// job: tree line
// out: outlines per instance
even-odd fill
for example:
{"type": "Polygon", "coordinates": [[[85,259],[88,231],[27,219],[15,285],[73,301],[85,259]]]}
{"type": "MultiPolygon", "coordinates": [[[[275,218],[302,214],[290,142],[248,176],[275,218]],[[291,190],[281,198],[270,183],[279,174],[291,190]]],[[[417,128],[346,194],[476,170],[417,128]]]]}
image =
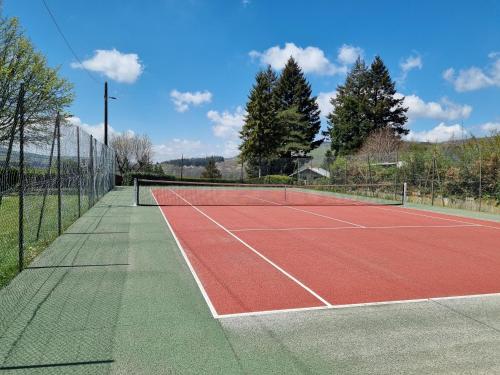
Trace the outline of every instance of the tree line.
{"type": "Polygon", "coordinates": [[[330,158],[353,153],[359,150],[372,133],[383,131],[397,140],[409,132],[405,126],[407,108],[403,106],[404,99],[396,95],[395,84],[381,58],[377,55],[369,67],[360,57],[355,63],[343,83],[337,87],[337,95],[330,101],[334,108],[327,116],[327,130],[320,133],[321,122],[317,98],[313,96],[311,86],[297,62],[291,56],[279,76],[270,66],[257,73],[246,106],[247,114],[240,135],[241,141],[239,158],[247,164],[247,171],[250,176],[261,176],[263,171],[267,174],[290,174],[294,168],[294,159],[306,157],[326,139],[330,139],[331,143],[330,158]]]}
{"type": "Polygon", "coordinates": [[[170,164],[177,166],[189,166],[204,167],[209,163],[210,159],[213,159],[216,163],[219,162],[224,162],[224,159],[225,160],[223,156],[211,156],[210,158],[204,157],[198,157],[186,158],[174,159],[166,161],[165,163],[170,164]]]}
{"type": "Polygon", "coordinates": [[[291,56],[279,77],[269,65],[266,69],[257,73],[255,83],[251,89],[246,107],[247,114],[240,135],[242,142],[240,146],[240,157],[247,165],[247,170],[250,175],[261,177],[264,162],[266,162],[268,171],[273,160],[282,159],[287,162],[277,166],[280,173],[290,173],[293,169],[292,158],[306,155],[322,143],[322,139],[315,139],[321,127],[319,108],[310,86],[297,62],[291,56]]]}

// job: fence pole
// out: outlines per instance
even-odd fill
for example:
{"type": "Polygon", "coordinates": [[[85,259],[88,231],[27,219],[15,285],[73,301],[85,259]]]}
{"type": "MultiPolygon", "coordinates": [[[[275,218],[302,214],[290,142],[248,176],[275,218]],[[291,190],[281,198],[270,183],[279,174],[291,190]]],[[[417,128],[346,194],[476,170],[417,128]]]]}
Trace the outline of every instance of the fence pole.
{"type": "Polygon", "coordinates": [[[92,206],[93,194],[93,137],[94,136],[90,135],[90,139],[89,160],[89,170],[90,174],[89,199],[89,210],[92,206]]]}
{"type": "Polygon", "coordinates": [[[181,165],[180,178],[182,181],[183,177],[183,172],[184,162],[183,153],[181,156],[181,165]]]}
{"type": "Polygon", "coordinates": [[[77,165],[78,185],[78,217],[81,217],[81,176],[80,155],[80,128],[76,127],[77,150],[77,165]]]}
{"type": "Polygon", "coordinates": [[[407,201],[407,182],[404,182],[403,185],[403,191],[402,204],[405,205],[407,201]]]}
{"type": "Polygon", "coordinates": [[[348,181],[348,159],[346,156],[345,161],[344,178],[344,185],[346,185],[347,187],[348,181]]]}
{"type": "Polygon", "coordinates": [[[138,184],[138,180],[136,176],[133,181],[134,187],[134,206],[138,206],[139,204],[139,197],[138,184]]]}
{"type": "MultiPolygon", "coordinates": [[[[45,181],[51,181],[51,173],[52,165],[54,150],[57,134],[57,121],[54,125],[53,137],[51,144],[51,148],[47,170],[45,177],[45,181]]],[[[37,231],[36,240],[39,240],[40,236],[41,228],[43,221],[43,217],[45,209],[46,201],[47,196],[49,191],[49,185],[46,183],[42,200],[37,231]]]]}
{"type": "Polygon", "coordinates": [[[61,187],[62,183],[61,176],[61,146],[60,137],[61,139],[60,130],[60,113],[58,112],[56,117],[57,137],[57,181],[58,203],[58,234],[61,235],[62,233],[62,191],[61,187]]]}
{"type": "Polygon", "coordinates": [[[480,212],[481,211],[482,197],[482,156],[481,147],[482,146],[478,145],[479,153],[479,207],[478,207],[480,212]]]}
{"type": "Polygon", "coordinates": [[[24,204],[25,182],[24,150],[24,101],[24,84],[21,84],[18,102],[19,108],[19,143],[20,145],[19,156],[19,214],[18,242],[19,248],[18,258],[19,273],[24,269],[24,204]]]}
{"type": "Polygon", "coordinates": [[[431,204],[433,207],[434,203],[434,188],[435,170],[435,159],[434,155],[432,159],[432,163],[431,172],[432,170],[431,177],[431,204]]]}

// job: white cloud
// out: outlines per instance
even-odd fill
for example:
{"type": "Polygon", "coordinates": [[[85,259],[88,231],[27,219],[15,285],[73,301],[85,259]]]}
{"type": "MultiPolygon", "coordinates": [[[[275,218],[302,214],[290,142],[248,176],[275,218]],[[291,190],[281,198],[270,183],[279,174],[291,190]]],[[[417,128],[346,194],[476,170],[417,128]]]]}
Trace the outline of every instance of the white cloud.
{"type": "Polygon", "coordinates": [[[134,83],[143,72],[143,67],[140,62],[137,54],[132,53],[128,54],[122,53],[115,49],[110,50],[96,50],[95,55],[91,58],[86,60],[81,63],[72,63],[70,67],[81,69],[85,69],[103,74],[105,76],[118,82],[129,83],[134,83]]]}
{"type": "Polygon", "coordinates": [[[364,53],[364,51],[359,47],[355,47],[350,45],[344,44],[339,48],[338,53],[338,58],[337,56],[338,61],[344,65],[348,65],[352,64],[356,61],[358,57],[362,57],[364,53]]]}
{"type": "Polygon", "coordinates": [[[465,69],[461,69],[458,73],[452,68],[446,69],[443,73],[443,78],[453,84],[455,90],[460,92],[476,90],[492,86],[500,87],[500,54],[496,52],[492,52],[487,56],[494,61],[485,68],[472,67],[465,69]]]}
{"type": "MultiPolygon", "coordinates": [[[[67,121],[71,124],[79,127],[85,132],[91,135],[99,141],[103,143],[104,137],[104,123],[100,123],[95,125],[91,125],[83,122],[79,117],[70,117],[67,121]]],[[[123,133],[118,132],[112,127],[108,125],[108,136],[110,140],[114,135],[118,135],[123,133]]],[[[127,130],[124,134],[132,135],[136,134],[131,130],[127,130]]]]}
{"type": "MultiPolygon", "coordinates": [[[[282,48],[278,45],[261,52],[253,50],[249,54],[252,59],[258,59],[261,64],[268,64],[276,70],[283,68],[290,57],[294,58],[305,73],[314,73],[324,75],[332,75],[346,72],[346,66],[339,66],[329,61],[322,50],[316,47],[310,46],[304,48],[297,46],[293,43],[286,43],[284,47],[282,48]]],[[[345,46],[351,48],[355,47],[345,46]]]]}
{"type": "Polygon", "coordinates": [[[462,126],[458,124],[450,125],[449,126],[444,123],[440,123],[435,127],[429,130],[419,131],[415,131],[411,130],[409,134],[405,136],[405,139],[412,141],[429,142],[440,142],[447,141],[451,139],[461,139],[467,137],[467,132],[462,126]]]}
{"type": "Polygon", "coordinates": [[[500,123],[496,122],[488,122],[481,125],[480,124],[480,129],[486,132],[500,132],[500,123]]]}
{"type": "Polygon", "coordinates": [[[400,67],[402,71],[402,80],[405,80],[409,72],[414,69],[422,69],[423,65],[422,61],[421,56],[417,55],[413,55],[408,57],[407,56],[406,60],[400,63],[400,67]]]}
{"type": "Polygon", "coordinates": [[[317,97],[316,101],[319,107],[322,116],[325,117],[333,110],[333,106],[330,102],[331,98],[335,98],[337,96],[337,92],[336,91],[332,91],[330,92],[320,92],[317,97]]]}
{"type": "Polygon", "coordinates": [[[234,113],[227,111],[221,113],[217,111],[212,110],[207,113],[207,117],[213,124],[212,128],[213,134],[217,137],[227,139],[237,139],[239,136],[239,132],[243,125],[246,113],[241,106],[238,106],[234,113]]]}
{"type": "Polygon", "coordinates": [[[453,68],[447,68],[443,73],[443,77],[444,79],[449,81],[453,80],[453,75],[454,77],[455,72],[453,68]]]}
{"type": "Polygon", "coordinates": [[[202,104],[211,102],[212,98],[212,93],[206,90],[202,92],[199,91],[195,92],[180,92],[174,89],[170,92],[170,96],[175,106],[176,111],[180,112],[184,112],[188,110],[190,105],[197,106],[202,104]]]}
{"type": "MultiPolygon", "coordinates": [[[[443,97],[439,102],[426,102],[416,95],[406,95],[404,101],[403,105],[409,108],[407,114],[410,121],[411,121],[417,118],[428,118],[440,120],[446,120],[450,121],[468,118],[472,111],[472,107],[469,105],[463,105],[457,104],[443,97]]],[[[395,96],[400,99],[404,94],[398,93],[395,96]]]]}
{"type": "Polygon", "coordinates": [[[229,140],[224,143],[222,151],[222,156],[227,157],[233,157],[239,154],[239,144],[237,141],[229,140]]]}
{"type": "Polygon", "coordinates": [[[226,157],[234,157],[239,153],[237,140],[228,140],[221,144],[214,144],[206,143],[200,140],[192,139],[186,139],[174,138],[162,144],[157,144],[153,146],[153,159],[158,162],[185,157],[185,158],[194,157],[203,157],[209,155],[218,155],[226,157]]]}
{"type": "Polygon", "coordinates": [[[179,158],[183,155],[185,157],[194,157],[199,156],[204,154],[205,148],[200,140],[195,140],[174,138],[162,144],[157,144],[153,146],[154,158],[155,161],[162,161],[179,158]]]}

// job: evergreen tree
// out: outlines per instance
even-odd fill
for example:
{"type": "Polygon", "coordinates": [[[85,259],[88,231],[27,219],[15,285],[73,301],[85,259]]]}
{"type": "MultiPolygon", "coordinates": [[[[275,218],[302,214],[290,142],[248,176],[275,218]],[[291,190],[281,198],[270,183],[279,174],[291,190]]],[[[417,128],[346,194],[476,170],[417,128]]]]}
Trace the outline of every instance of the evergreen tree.
{"type": "Polygon", "coordinates": [[[260,178],[263,161],[275,156],[280,143],[281,136],[280,129],[276,122],[276,104],[274,94],[277,76],[269,65],[266,70],[259,72],[256,76],[256,81],[249,95],[249,99],[246,107],[247,115],[243,126],[240,135],[242,142],[239,148],[241,152],[241,158],[246,161],[248,165],[253,166],[257,163],[258,175],[260,178]]]}
{"type": "MultiPolygon", "coordinates": [[[[296,151],[306,153],[318,147],[322,142],[322,140],[315,140],[321,126],[320,119],[320,113],[318,105],[316,101],[316,97],[312,97],[312,90],[297,62],[291,57],[290,57],[276,85],[275,94],[278,112],[291,111],[283,114],[278,117],[283,121],[279,123],[284,137],[282,140],[281,150],[285,150],[282,156],[289,158],[291,156],[289,151],[297,148],[294,146],[287,146],[286,143],[290,141],[290,136],[286,134],[289,129],[290,123],[288,123],[291,115],[296,118],[292,121],[295,125],[293,131],[301,133],[303,147],[296,151]]],[[[297,137],[296,133],[292,138],[297,137]]]]}
{"type": "Polygon", "coordinates": [[[295,105],[287,109],[280,111],[277,116],[278,121],[282,130],[282,144],[278,150],[283,155],[298,155],[305,156],[311,149],[311,142],[303,130],[307,125],[303,115],[299,112],[297,107],[295,105]]]}
{"type": "Polygon", "coordinates": [[[211,158],[209,158],[204,170],[201,175],[202,178],[211,179],[217,179],[222,177],[222,175],[219,169],[217,168],[215,160],[212,156],[211,158]]]}
{"type": "Polygon", "coordinates": [[[334,109],[327,117],[329,127],[327,132],[331,139],[331,149],[337,154],[344,155],[358,150],[370,134],[379,129],[391,128],[397,136],[409,133],[404,126],[407,119],[406,114],[407,108],[403,107],[403,98],[396,98],[395,84],[391,79],[388,71],[380,57],[377,56],[368,70],[362,58],[358,59],[349,73],[344,84],[337,87],[337,97],[330,99],[334,109]]]}
{"type": "Polygon", "coordinates": [[[389,128],[393,130],[396,135],[405,135],[410,131],[403,126],[407,120],[406,112],[408,108],[403,107],[404,98],[395,98],[396,91],[395,84],[391,78],[387,68],[380,57],[376,56],[368,72],[368,106],[369,110],[367,114],[368,119],[371,125],[371,131],[385,128],[389,128]]]}
{"type": "Polygon", "coordinates": [[[337,87],[337,95],[330,101],[333,106],[333,111],[327,116],[328,128],[328,132],[331,139],[331,149],[337,154],[346,154],[360,147],[366,133],[369,129],[368,121],[366,117],[367,99],[367,80],[368,70],[363,60],[359,57],[347,76],[344,84],[337,87]]]}

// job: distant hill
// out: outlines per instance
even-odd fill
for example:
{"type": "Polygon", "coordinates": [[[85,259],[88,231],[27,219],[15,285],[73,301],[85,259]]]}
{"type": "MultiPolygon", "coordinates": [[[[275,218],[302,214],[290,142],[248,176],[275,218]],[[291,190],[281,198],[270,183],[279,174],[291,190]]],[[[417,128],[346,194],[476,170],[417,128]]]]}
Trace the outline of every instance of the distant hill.
{"type": "Polygon", "coordinates": [[[321,167],[322,163],[323,163],[326,151],[330,150],[331,144],[330,142],[323,142],[317,149],[313,150],[310,154],[313,158],[311,162],[313,167],[321,167]]]}
{"type": "MultiPolygon", "coordinates": [[[[216,164],[219,170],[221,171],[223,179],[240,179],[242,171],[240,163],[239,165],[237,157],[229,158],[215,157],[217,161],[216,164]]],[[[182,169],[182,175],[186,178],[200,178],[203,171],[204,171],[206,162],[209,158],[192,158],[190,159],[185,159],[184,166],[182,169]]],[[[175,159],[160,163],[166,174],[175,176],[179,178],[181,175],[181,164],[180,159],[175,159]]]]}
{"type": "MultiPolygon", "coordinates": [[[[208,158],[187,158],[183,159],[174,159],[165,161],[160,163],[166,174],[175,176],[180,178],[181,174],[181,165],[183,162],[184,166],[182,172],[183,177],[188,178],[200,178],[208,158]]],[[[224,158],[220,156],[215,156],[217,161],[216,164],[222,174],[222,179],[240,179],[243,172],[243,178],[246,178],[246,174],[244,170],[243,171],[237,157],[229,158],[224,158]]],[[[312,159],[310,163],[314,167],[319,167],[322,165],[326,151],[330,149],[330,142],[325,142],[319,147],[311,152],[312,159]]]]}

